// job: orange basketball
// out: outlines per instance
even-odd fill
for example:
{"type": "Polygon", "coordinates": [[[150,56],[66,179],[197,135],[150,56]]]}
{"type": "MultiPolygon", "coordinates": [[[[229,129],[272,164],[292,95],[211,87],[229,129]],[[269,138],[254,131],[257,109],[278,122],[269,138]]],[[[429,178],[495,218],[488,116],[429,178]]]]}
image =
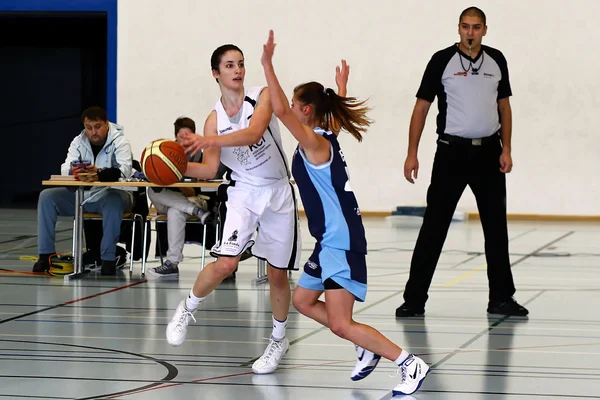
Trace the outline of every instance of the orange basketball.
{"type": "Polygon", "coordinates": [[[162,139],[153,141],[147,145],[142,154],[141,161],[143,172],[147,179],[153,183],[160,185],[170,185],[179,182],[183,177],[187,169],[187,157],[185,152],[181,145],[174,141],[162,139]]]}

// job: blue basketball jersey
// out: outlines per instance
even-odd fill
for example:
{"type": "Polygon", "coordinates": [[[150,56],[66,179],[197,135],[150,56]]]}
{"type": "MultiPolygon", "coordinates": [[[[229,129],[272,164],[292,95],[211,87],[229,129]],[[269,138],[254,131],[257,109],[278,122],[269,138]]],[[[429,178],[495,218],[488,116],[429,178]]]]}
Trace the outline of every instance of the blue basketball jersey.
{"type": "Polygon", "coordinates": [[[295,151],[292,163],[292,172],[298,186],[306,214],[311,235],[323,246],[366,254],[367,250],[366,238],[359,207],[355,196],[350,187],[347,166],[336,135],[321,128],[314,128],[315,133],[321,135],[330,142],[331,148],[330,160],[326,163],[319,165],[311,164],[306,158],[299,145],[295,151]]]}

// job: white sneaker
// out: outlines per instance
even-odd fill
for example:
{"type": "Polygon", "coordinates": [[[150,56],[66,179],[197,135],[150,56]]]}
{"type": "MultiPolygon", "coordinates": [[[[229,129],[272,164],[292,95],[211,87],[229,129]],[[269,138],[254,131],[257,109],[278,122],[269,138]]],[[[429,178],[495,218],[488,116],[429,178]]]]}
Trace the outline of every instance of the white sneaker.
{"type": "Polygon", "coordinates": [[[381,358],[381,356],[367,350],[357,345],[355,345],[356,348],[358,361],[354,369],[351,374],[351,380],[356,381],[361,380],[365,378],[374,370],[381,358]]]}
{"type": "Polygon", "coordinates": [[[166,330],[166,335],[167,341],[170,345],[175,346],[180,346],[183,342],[185,338],[187,331],[187,327],[189,323],[190,319],[192,319],[196,322],[192,312],[191,312],[185,308],[185,300],[182,300],[178,306],[172,319],[169,323],[166,330]]]}
{"type": "Polygon", "coordinates": [[[271,336],[269,343],[262,356],[253,363],[252,369],[255,374],[268,374],[274,372],[277,368],[281,360],[289,349],[289,341],[286,337],[279,341],[275,341],[271,336]]]}
{"type": "Polygon", "coordinates": [[[409,395],[417,391],[430,370],[429,366],[424,361],[418,357],[411,354],[401,365],[399,370],[402,380],[392,391],[393,396],[409,395]]]}

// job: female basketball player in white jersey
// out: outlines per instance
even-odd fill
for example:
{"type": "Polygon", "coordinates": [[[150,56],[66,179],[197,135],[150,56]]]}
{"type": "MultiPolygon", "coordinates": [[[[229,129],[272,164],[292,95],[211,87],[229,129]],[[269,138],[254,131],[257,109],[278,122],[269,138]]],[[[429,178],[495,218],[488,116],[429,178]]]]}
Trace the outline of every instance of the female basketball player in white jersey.
{"type": "Polygon", "coordinates": [[[328,327],[335,334],[354,343],[359,353],[359,363],[350,377],[354,380],[362,379],[372,371],[379,361],[380,355],[396,363],[400,368],[402,380],[393,390],[394,395],[411,394],[418,389],[429,371],[429,366],[419,358],[403,350],[372,327],[353,321],[352,314],[355,300],[364,301],[366,294],[366,239],[359,208],[355,197],[350,187],[346,164],[337,139],[337,133],[331,131],[333,126],[346,130],[360,141],[370,122],[366,115],[368,109],[364,103],[352,98],[338,96],[332,89],[326,89],[317,82],[306,83],[295,88],[291,108],[274,72],[272,59],[275,47],[273,31],[270,31],[268,41],[264,46],[262,62],[270,91],[270,99],[275,114],[299,142],[292,164],[293,175],[297,183],[306,213],[311,234],[318,241],[294,292],[293,304],[299,312],[328,327]],[[325,302],[318,300],[325,291],[325,302]]]}
{"type": "Polygon", "coordinates": [[[286,336],[286,327],[291,295],[287,274],[288,269],[297,269],[301,247],[295,198],[289,180],[290,176],[286,156],[283,150],[277,121],[272,112],[268,88],[260,87],[244,89],[245,66],[242,51],[235,45],[224,45],[215,50],[211,58],[212,74],[219,84],[221,96],[206,120],[204,127],[204,136],[190,135],[183,140],[185,150],[195,153],[204,148],[203,163],[189,163],[186,175],[203,179],[212,179],[221,161],[229,170],[226,175],[227,182],[218,189],[222,201],[219,212],[221,222],[220,237],[210,253],[218,259],[208,265],[200,272],[188,298],[180,303],[166,331],[167,341],[172,345],[177,346],[183,343],[189,321],[200,302],[236,269],[242,253],[251,246],[253,256],[267,260],[273,318],[273,332],[264,354],[251,366],[255,374],[264,374],[273,372],[289,348],[289,342],[286,336]],[[256,242],[253,236],[259,226],[256,242]]]}

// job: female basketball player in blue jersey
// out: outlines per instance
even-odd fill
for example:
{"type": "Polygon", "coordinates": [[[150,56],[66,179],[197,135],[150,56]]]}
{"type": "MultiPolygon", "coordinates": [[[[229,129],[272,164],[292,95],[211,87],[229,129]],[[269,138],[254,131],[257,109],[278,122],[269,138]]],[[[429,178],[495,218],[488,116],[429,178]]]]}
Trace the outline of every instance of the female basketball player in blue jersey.
{"type": "Polygon", "coordinates": [[[335,334],[354,343],[357,347],[360,362],[352,373],[352,380],[364,379],[375,367],[381,356],[395,362],[400,368],[402,380],[393,390],[394,395],[412,394],[417,390],[430,369],[424,361],[400,348],[372,327],[353,321],[352,314],[355,300],[364,301],[367,287],[366,255],[367,249],[365,233],[357,201],[350,187],[346,164],[337,139],[338,128],[344,129],[360,141],[370,122],[366,115],[369,107],[353,98],[339,96],[332,90],[316,82],[305,83],[295,88],[291,104],[291,109],[275,74],[272,59],[275,47],[273,31],[270,31],[268,40],[263,49],[262,61],[270,93],[271,104],[275,114],[299,142],[293,158],[292,169],[305,209],[311,234],[317,241],[315,248],[304,267],[304,271],[293,294],[293,304],[299,312],[328,327],[335,334]],[[325,302],[318,300],[325,291],[325,302]]]}

